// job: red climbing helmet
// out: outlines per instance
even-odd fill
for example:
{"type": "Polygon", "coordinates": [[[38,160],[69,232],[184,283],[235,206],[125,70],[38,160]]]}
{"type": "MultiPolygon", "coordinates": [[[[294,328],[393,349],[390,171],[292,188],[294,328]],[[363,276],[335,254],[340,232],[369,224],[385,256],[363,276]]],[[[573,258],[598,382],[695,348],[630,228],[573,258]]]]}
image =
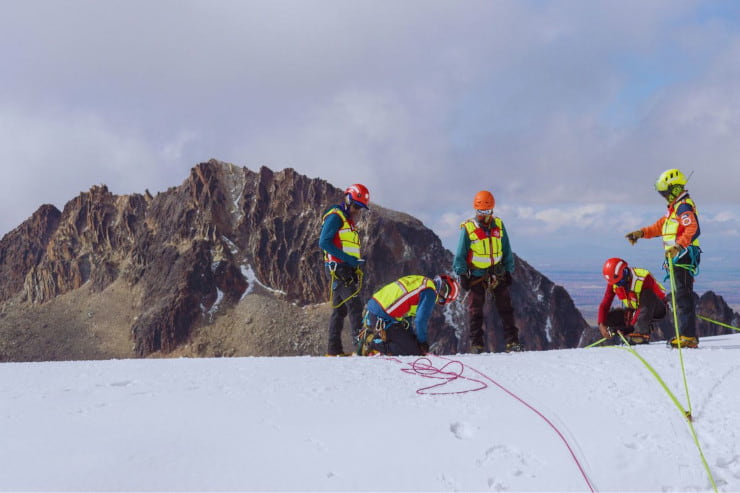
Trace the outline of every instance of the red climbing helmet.
{"type": "Polygon", "coordinates": [[[345,189],[346,199],[348,205],[352,203],[362,208],[368,209],[369,199],[369,193],[368,188],[361,184],[354,184],[345,189]]]}
{"type": "Polygon", "coordinates": [[[629,266],[625,260],[618,258],[610,258],[603,264],[603,275],[609,285],[618,284],[625,279],[629,277],[629,266]]]}
{"type": "Polygon", "coordinates": [[[457,299],[460,289],[458,282],[453,278],[447,275],[439,275],[434,278],[434,281],[437,292],[437,303],[442,305],[453,301],[457,299]]]}

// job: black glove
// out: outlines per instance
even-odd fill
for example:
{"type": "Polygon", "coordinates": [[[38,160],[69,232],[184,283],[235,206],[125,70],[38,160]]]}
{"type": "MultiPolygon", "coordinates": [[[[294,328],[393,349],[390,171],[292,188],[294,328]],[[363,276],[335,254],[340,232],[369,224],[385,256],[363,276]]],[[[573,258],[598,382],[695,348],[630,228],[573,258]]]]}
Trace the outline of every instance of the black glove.
{"type": "Polygon", "coordinates": [[[419,343],[419,349],[422,355],[425,355],[429,353],[429,346],[428,342],[423,342],[419,343]]]}
{"type": "Polygon", "coordinates": [[[459,283],[461,288],[466,291],[470,289],[470,287],[471,279],[469,275],[465,274],[459,276],[459,283]]]}

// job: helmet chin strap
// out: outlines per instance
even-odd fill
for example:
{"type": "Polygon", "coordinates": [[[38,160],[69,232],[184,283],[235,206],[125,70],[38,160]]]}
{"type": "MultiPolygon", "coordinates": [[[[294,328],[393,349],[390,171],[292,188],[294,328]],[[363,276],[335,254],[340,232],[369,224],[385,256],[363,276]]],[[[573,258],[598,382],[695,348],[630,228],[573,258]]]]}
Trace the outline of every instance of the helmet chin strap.
{"type": "Polygon", "coordinates": [[[478,221],[483,223],[487,225],[490,224],[493,218],[493,217],[492,213],[491,215],[477,215],[476,217],[478,221]]]}

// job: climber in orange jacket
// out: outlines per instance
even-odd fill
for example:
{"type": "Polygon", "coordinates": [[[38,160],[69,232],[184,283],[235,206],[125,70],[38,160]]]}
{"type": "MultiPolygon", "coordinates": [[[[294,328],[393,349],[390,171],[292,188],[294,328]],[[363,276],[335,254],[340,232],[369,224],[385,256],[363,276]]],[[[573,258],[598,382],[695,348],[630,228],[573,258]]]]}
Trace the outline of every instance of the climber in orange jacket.
{"type": "Polygon", "coordinates": [[[700,229],[697,214],[696,206],[685,187],[687,179],[679,169],[669,169],[662,173],[655,184],[655,189],[668,201],[666,214],[653,224],[627,234],[626,238],[634,245],[639,238],[663,237],[665,257],[671,260],[674,267],[675,293],[677,309],[679,335],[670,340],[669,344],[674,347],[678,346],[696,348],[699,343],[696,332],[696,310],[693,291],[694,276],[697,275],[701,251],[699,244],[700,229]]]}

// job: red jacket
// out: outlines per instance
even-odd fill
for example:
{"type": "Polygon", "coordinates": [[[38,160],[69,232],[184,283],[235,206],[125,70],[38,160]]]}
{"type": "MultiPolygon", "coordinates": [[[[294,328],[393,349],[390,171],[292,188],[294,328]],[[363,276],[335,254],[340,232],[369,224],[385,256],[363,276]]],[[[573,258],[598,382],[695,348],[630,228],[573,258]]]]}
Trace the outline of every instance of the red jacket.
{"type": "MultiPolygon", "coordinates": [[[[598,324],[604,323],[612,303],[615,295],[621,300],[626,299],[629,293],[625,288],[619,287],[614,291],[613,285],[607,284],[605,293],[599,307],[598,316],[598,324]]],[[[643,291],[649,289],[653,291],[660,300],[665,300],[665,292],[662,286],[654,280],[652,274],[648,274],[644,279],[642,289],[643,291]]],[[[628,325],[633,325],[636,323],[640,309],[638,307],[628,325]]]]}

